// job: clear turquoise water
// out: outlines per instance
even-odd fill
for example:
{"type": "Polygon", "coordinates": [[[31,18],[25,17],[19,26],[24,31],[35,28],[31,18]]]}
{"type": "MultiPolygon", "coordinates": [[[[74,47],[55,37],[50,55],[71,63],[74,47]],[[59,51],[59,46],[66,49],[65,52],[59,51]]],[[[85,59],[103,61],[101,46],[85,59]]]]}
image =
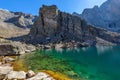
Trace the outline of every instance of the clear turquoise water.
{"type": "Polygon", "coordinates": [[[44,53],[51,54],[55,57],[61,59],[65,59],[63,58],[67,59],[69,64],[72,68],[72,70],[76,72],[80,77],[85,79],[86,80],[120,80],[120,46],[98,46],[100,47],[95,47],[81,48],[77,49],[79,48],[73,49],[67,49],[61,50],[63,49],[55,50],[43,50],[42,52],[44,53]]]}

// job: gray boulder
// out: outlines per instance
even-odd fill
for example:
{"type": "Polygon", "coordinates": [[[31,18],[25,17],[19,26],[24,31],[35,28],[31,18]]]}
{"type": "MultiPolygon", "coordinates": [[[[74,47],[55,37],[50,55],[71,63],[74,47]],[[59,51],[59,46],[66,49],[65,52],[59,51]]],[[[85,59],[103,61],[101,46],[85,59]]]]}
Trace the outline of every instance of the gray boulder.
{"type": "Polygon", "coordinates": [[[23,71],[18,71],[20,72],[14,71],[10,71],[12,72],[9,72],[6,76],[7,79],[9,80],[18,79],[16,80],[21,79],[23,80],[26,79],[26,73],[23,71]]]}
{"type": "Polygon", "coordinates": [[[29,53],[36,50],[36,47],[32,45],[19,42],[8,42],[6,43],[0,43],[0,56],[12,56],[21,55],[27,53],[29,53]]]}
{"type": "Polygon", "coordinates": [[[35,76],[35,75],[34,71],[30,70],[27,72],[27,77],[30,78],[34,76],[35,76]]]}
{"type": "Polygon", "coordinates": [[[9,73],[11,71],[13,71],[13,67],[7,66],[3,66],[5,65],[1,66],[0,67],[0,75],[5,75],[9,73]]]}
{"type": "Polygon", "coordinates": [[[55,80],[47,74],[42,72],[39,72],[39,73],[34,76],[34,77],[26,79],[27,80],[55,80]]]}

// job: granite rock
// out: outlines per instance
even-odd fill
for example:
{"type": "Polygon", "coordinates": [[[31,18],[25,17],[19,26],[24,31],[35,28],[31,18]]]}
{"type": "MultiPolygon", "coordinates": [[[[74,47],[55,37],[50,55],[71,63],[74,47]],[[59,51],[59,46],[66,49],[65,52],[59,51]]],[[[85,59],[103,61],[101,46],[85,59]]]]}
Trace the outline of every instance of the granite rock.
{"type": "Polygon", "coordinates": [[[58,6],[53,5],[51,6],[47,6],[43,5],[41,9],[40,7],[39,16],[38,18],[31,29],[30,33],[29,34],[30,38],[28,42],[30,42],[34,44],[38,44],[38,43],[42,44],[51,43],[59,43],[60,41],[65,42],[71,42],[72,40],[82,42],[80,43],[85,42],[89,44],[87,45],[94,45],[96,41],[96,39],[94,35],[95,34],[92,34],[89,30],[89,28],[86,21],[82,19],[77,16],[74,16],[70,14],[63,12],[59,11],[57,7],[58,6]]]}

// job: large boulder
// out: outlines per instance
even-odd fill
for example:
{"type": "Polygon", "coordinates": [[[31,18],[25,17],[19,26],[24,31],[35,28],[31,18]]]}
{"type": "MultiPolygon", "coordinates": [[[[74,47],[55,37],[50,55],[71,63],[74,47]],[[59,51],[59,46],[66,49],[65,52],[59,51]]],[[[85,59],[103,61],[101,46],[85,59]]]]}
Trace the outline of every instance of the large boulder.
{"type": "Polygon", "coordinates": [[[13,71],[13,67],[7,66],[3,66],[5,65],[1,66],[0,67],[0,75],[5,75],[9,73],[11,71],[13,71]]]}
{"type": "Polygon", "coordinates": [[[6,56],[7,57],[3,57],[2,62],[9,63],[10,62],[14,62],[16,60],[10,57],[6,56]]]}
{"type": "Polygon", "coordinates": [[[31,70],[30,69],[27,73],[27,77],[30,78],[34,76],[35,76],[35,72],[31,70]]]}
{"type": "Polygon", "coordinates": [[[38,74],[31,78],[26,79],[28,80],[55,80],[47,74],[43,72],[39,72],[38,74]]]}
{"type": "Polygon", "coordinates": [[[19,42],[7,42],[5,43],[0,43],[0,56],[13,56],[20,55],[31,52],[37,49],[36,48],[36,47],[32,45],[19,42]]]}
{"type": "Polygon", "coordinates": [[[23,71],[18,71],[20,72],[14,71],[10,71],[12,72],[9,72],[6,76],[7,79],[9,80],[18,79],[16,80],[21,79],[23,80],[26,79],[26,73],[23,71]]]}
{"type": "Polygon", "coordinates": [[[10,55],[10,56],[16,54],[16,51],[14,50],[14,46],[13,46],[9,44],[3,44],[5,45],[0,45],[0,54],[1,56],[10,55]]]}

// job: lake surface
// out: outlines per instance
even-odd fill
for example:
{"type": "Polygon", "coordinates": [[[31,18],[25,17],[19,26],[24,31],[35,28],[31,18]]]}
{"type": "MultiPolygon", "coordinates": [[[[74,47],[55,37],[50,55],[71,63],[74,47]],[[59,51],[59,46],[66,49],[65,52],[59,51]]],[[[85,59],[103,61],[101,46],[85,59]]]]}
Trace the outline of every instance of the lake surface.
{"type": "Polygon", "coordinates": [[[51,54],[55,57],[61,59],[65,59],[63,58],[67,59],[69,64],[72,68],[72,70],[76,72],[80,77],[85,78],[85,80],[120,80],[120,46],[100,46],[98,47],[92,47],[71,49],[67,49],[61,50],[63,49],[55,50],[43,50],[42,52],[47,54],[51,54]]]}

